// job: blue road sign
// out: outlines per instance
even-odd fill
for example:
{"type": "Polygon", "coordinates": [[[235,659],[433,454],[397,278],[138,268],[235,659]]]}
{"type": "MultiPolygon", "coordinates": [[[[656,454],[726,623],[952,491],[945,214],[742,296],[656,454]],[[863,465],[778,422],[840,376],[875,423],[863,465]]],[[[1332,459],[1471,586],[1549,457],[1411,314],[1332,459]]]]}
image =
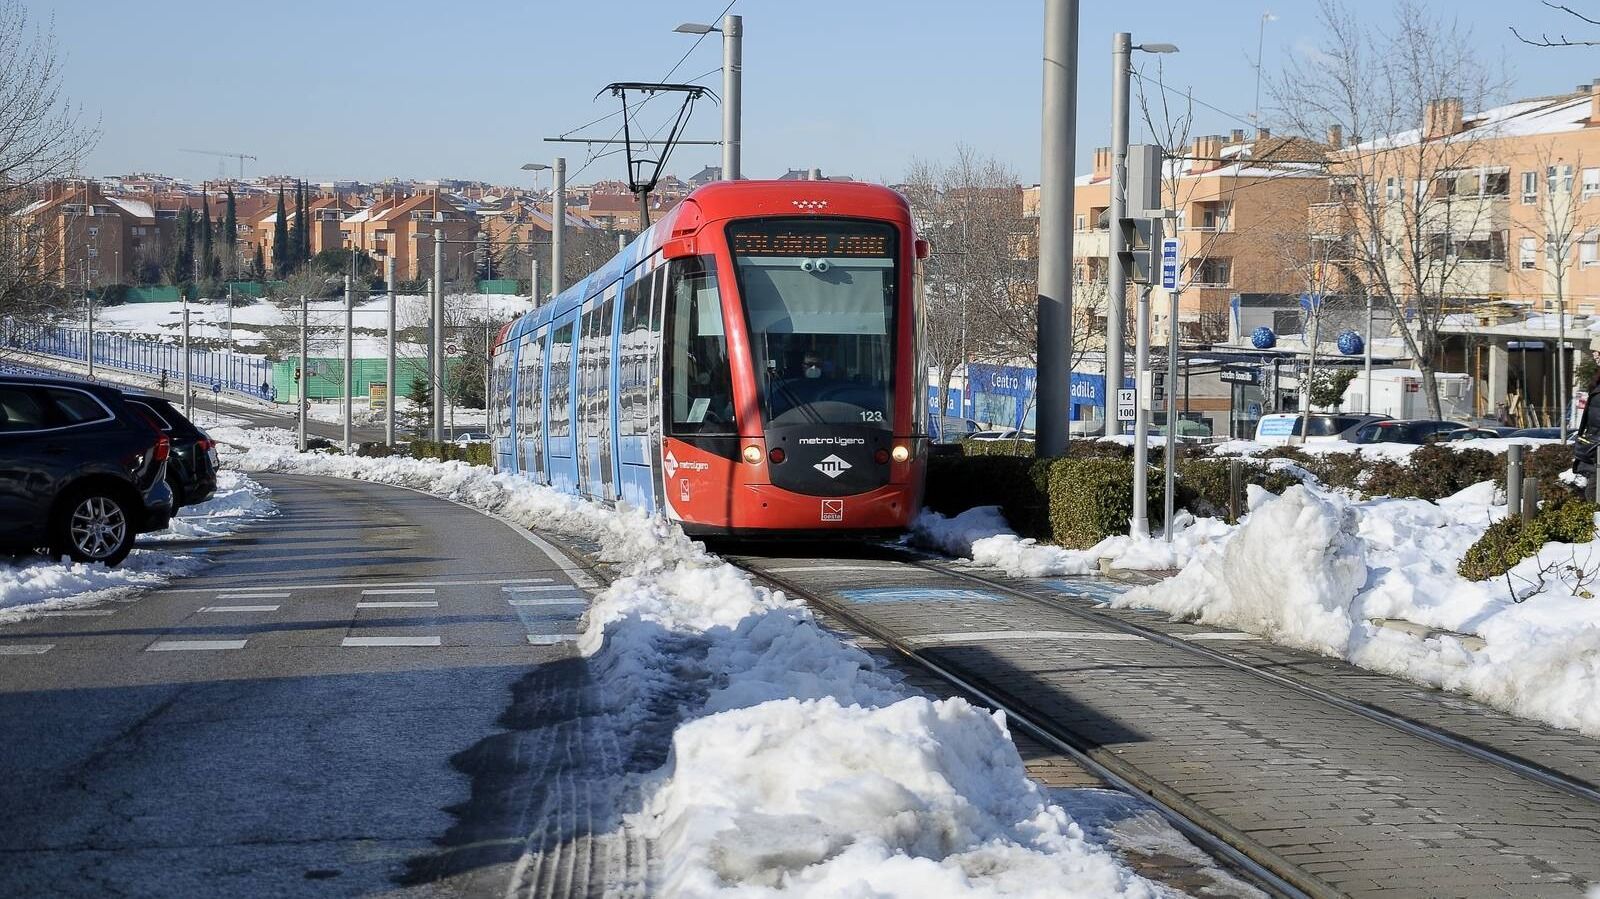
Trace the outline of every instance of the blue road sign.
{"type": "Polygon", "coordinates": [[[1166,238],[1162,240],[1161,255],[1161,286],[1167,290],[1173,290],[1177,288],[1179,261],[1179,238],[1166,238]]]}

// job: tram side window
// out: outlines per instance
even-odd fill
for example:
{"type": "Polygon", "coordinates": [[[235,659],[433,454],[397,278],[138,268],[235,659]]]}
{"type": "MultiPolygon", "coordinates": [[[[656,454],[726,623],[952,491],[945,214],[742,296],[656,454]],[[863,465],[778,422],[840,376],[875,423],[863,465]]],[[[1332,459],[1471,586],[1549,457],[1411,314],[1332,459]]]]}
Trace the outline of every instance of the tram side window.
{"type": "Polygon", "coordinates": [[[551,345],[550,374],[550,384],[547,392],[549,404],[549,424],[551,437],[571,437],[572,410],[570,384],[572,347],[574,326],[571,322],[555,330],[551,345]]]}
{"type": "Polygon", "coordinates": [[[599,320],[596,334],[595,353],[595,364],[596,416],[600,423],[597,427],[598,433],[607,434],[609,430],[610,416],[611,367],[613,350],[614,312],[616,304],[617,290],[614,285],[607,293],[607,297],[597,311],[599,320]]]}
{"type": "Polygon", "coordinates": [[[541,411],[543,372],[542,365],[546,334],[542,331],[538,336],[530,339],[523,349],[523,357],[525,361],[525,375],[522,382],[525,391],[520,413],[525,423],[520,429],[529,439],[540,440],[542,430],[541,411]]]}
{"type": "Polygon", "coordinates": [[[648,373],[650,299],[650,276],[644,275],[635,280],[624,294],[620,359],[619,408],[619,427],[621,437],[646,433],[646,381],[648,373]]]}
{"type": "Polygon", "coordinates": [[[734,425],[730,366],[714,261],[709,255],[672,260],[668,275],[670,353],[670,419],[672,432],[682,434],[732,433],[734,425]]]}

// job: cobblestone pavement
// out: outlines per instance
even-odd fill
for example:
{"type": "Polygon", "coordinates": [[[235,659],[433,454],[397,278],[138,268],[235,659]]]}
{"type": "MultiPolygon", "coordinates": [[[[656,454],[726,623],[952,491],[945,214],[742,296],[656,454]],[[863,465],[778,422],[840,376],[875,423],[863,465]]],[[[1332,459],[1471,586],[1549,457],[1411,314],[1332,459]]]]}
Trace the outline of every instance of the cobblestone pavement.
{"type": "MultiPolygon", "coordinates": [[[[1600,805],[1212,660],[1092,621],[943,572],[901,564],[880,550],[843,558],[797,557],[738,560],[803,588],[904,641],[917,653],[998,693],[1011,707],[1139,770],[1339,894],[1388,897],[1579,896],[1600,878],[1600,805]]],[[[1134,613],[1120,613],[1179,636],[1207,633],[1204,645],[1462,736],[1581,781],[1593,783],[1600,743],[1571,733],[1520,721],[1466,701],[1313,656],[1134,613]]],[[[1087,608],[1104,588],[1090,581],[1022,584],[1087,608]]]]}

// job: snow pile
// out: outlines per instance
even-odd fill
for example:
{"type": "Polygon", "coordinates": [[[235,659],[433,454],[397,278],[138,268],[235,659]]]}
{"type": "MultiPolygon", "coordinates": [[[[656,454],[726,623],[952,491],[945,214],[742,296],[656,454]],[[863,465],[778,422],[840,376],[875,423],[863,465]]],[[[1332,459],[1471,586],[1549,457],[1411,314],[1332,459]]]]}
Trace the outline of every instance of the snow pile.
{"type": "Polygon", "coordinates": [[[997,568],[1014,577],[1080,576],[1099,573],[1101,559],[1112,567],[1133,570],[1173,570],[1181,567],[1204,547],[1230,534],[1232,527],[1217,519],[1197,519],[1184,510],[1176,514],[1174,540],[1170,543],[1159,536],[1110,536],[1089,550],[1073,550],[1041,543],[1031,538],[1021,538],[1012,531],[997,505],[972,508],[952,517],[925,510],[913,524],[912,542],[987,567],[997,568]]]}
{"type": "Polygon", "coordinates": [[[209,501],[182,509],[168,530],[140,536],[133,552],[117,567],[49,560],[35,560],[12,564],[0,563],[0,622],[19,620],[40,612],[64,609],[123,596],[134,590],[159,587],[174,578],[194,573],[206,564],[204,556],[145,547],[173,540],[215,537],[233,533],[247,523],[276,513],[265,488],[240,473],[226,470],[219,473],[217,493],[209,501]]]}
{"type": "Polygon", "coordinates": [[[1079,826],[1030,782],[1002,721],[958,699],[937,702],[915,697],[867,654],[825,631],[802,604],[754,584],[743,572],[708,554],[678,528],[630,509],[611,511],[513,476],[462,463],[296,453],[281,445],[261,444],[240,455],[239,464],[250,469],[339,476],[409,487],[476,507],[516,524],[590,538],[622,575],[593,601],[580,642],[603,704],[589,720],[611,732],[624,758],[670,742],[671,756],[663,767],[642,776],[642,808],[627,823],[655,843],[661,861],[656,892],[670,895],[1081,896],[1154,896],[1156,890],[1086,840],[1079,826]]]}
{"type": "Polygon", "coordinates": [[[1518,715],[1600,736],[1600,600],[1583,594],[1600,593],[1600,542],[1579,545],[1549,544],[1500,579],[1470,583],[1455,573],[1461,558],[1489,524],[1506,514],[1493,484],[1485,482],[1439,502],[1382,498],[1360,503],[1311,487],[1293,487],[1279,499],[1254,487],[1251,514],[1236,532],[1201,552],[1173,580],[1124,593],[1114,604],[1162,609],[1179,618],[1252,631],[1289,645],[1344,658],[1354,664],[1465,694],[1518,715]],[[1482,649],[1449,633],[1422,636],[1373,624],[1379,618],[1398,619],[1434,629],[1480,637],[1482,649]]]}

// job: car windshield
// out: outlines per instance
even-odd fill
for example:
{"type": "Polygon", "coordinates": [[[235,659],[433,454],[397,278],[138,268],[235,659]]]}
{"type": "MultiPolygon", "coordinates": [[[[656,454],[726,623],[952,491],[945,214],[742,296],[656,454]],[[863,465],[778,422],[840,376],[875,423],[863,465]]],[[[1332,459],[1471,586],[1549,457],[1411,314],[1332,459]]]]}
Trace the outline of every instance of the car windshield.
{"type": "Polygon", "coordinates": [[[767,426],[812,423],[888,425],[891,410],[897,282],[896,233],[890,224],[855,220],[806,218],[748,220],[731,223],[728,234],[751,340],[761,411],[767,426]]]}

